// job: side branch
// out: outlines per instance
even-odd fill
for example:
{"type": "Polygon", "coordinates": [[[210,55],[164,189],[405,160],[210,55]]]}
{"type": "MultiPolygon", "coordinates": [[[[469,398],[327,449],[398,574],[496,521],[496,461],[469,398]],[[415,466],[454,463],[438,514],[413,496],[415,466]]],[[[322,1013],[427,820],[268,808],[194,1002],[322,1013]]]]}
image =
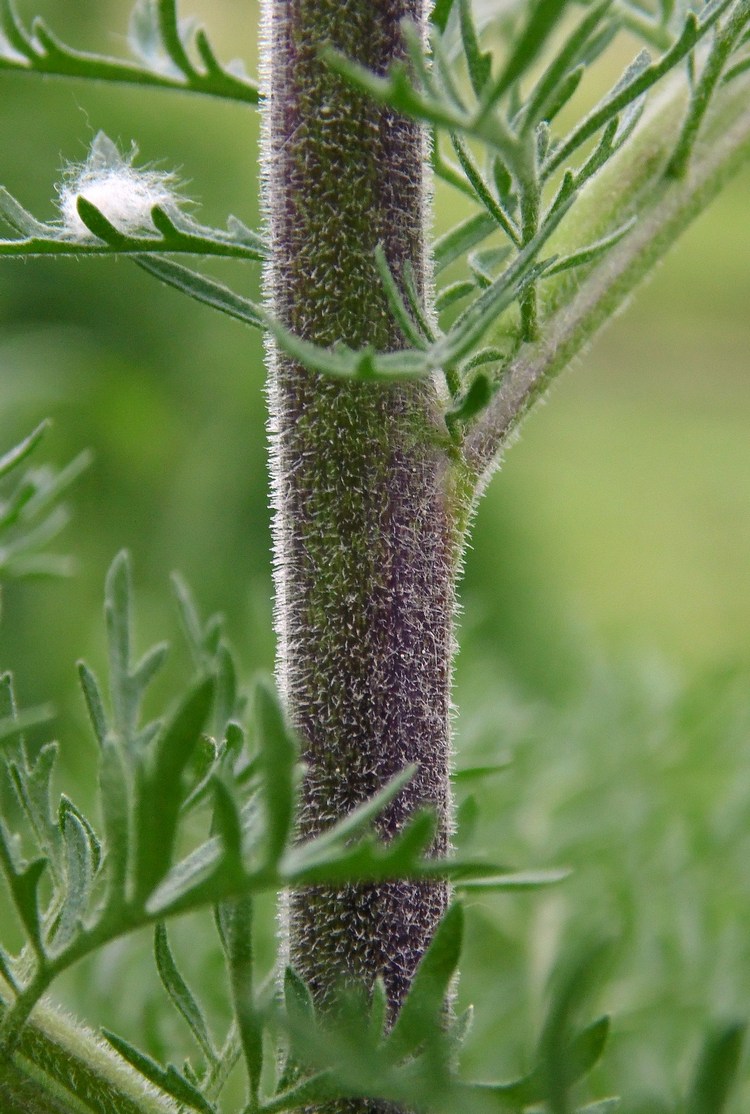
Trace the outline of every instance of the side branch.
{"type": "MultiPolygon", "coordinates": [[[[117,1114],[177,1114],[177,1104],[137,1073],[119,1056],[89,1030],[76,1024],[43,1002],[21,1034],[18,1046],[12,1054],[0,1049],[0,1107],[4,1114],[104,1114],[105,1110],[117,1114]]],[[[7,1008],[0,1004],[0,1019],[7,1008]]]]}
{"type": "Polygon", "coordinates": [[[551,248],[565,251],[567,239],[580,243],[594,235],[600,237],[638,212],[636,225],[579,284],[564,276],[549,286],[547,304],[550,311],[538,342],[523,346],[506,371],[496,395],[468,432],[463,448],[464,458],[481,491],[498,462],[503,449],[532,405],[616,312],[688,225],[709,204],[727,182],[750,158],[750,80],[735,81],[719,95],[686,177],[678,182],[666,174],[675,134],[684,110],[684,96],[676,89],[656,105],[630,146],[592,182],[551,248]]]}

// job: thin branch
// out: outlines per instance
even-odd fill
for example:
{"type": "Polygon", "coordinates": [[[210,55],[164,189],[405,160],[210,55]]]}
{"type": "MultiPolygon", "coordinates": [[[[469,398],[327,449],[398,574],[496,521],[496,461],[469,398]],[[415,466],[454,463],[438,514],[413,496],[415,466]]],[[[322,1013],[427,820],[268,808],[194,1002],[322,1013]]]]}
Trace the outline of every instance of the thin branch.
{"type": "Polygon", "coordinates": [[[41,19],[35,19],[31,34],[24,29],[8,0],[4,0],[2,13],[5,35],[0,35],[0,71],[75,78],[113,83],[130,84],[199,94],[254,105],[260,102],[260,90],[250,78],[218,63],[203,30],[196,32],[195,40],[204,68],[194,66],[184,54],[185,66],[150,67],[137,62],[77,50],[61,41],[41,19]]]}

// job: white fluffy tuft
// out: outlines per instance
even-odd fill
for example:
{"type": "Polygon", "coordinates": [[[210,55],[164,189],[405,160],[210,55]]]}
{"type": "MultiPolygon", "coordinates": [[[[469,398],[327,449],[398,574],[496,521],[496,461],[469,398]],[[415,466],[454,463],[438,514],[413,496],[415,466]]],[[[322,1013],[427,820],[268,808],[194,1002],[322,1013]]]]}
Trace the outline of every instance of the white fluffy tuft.
{"type": "Polygon", "coordinates": [[[114,145],[104,137],[98,136],[84,165],[68,167],[64,180],[58,188],[59,206],[64,232],[78,241],[90,241],[96,239],[80,217],[77,206],[79,197],[83,197],[92,204],[120,231],[128,235],[155,231],[151,216],[151,209],[156,205],[174,210],[180,200],[175,188],[175,178],[170,173],[134,167],[135,147],[129,157],[123,157],[114,145]]]}

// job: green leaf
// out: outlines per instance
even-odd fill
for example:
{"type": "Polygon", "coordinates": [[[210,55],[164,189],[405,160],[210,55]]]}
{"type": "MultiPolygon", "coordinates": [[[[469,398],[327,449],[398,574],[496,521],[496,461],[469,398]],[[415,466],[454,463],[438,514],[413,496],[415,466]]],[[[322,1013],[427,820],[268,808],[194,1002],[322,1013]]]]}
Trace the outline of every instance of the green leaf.
{"type": "Polygon", "coordinates": [[[382,976],[378,976],[374,982],[370,1002],[368,1026],[372,1041],[378,1044],[387,1032],[388,1018],[388,998],[386,986],[382,976]]]}
{"type": "Polygon", "coordinates": [[[286,330],[276,319],[268,318],[265,324],[281,349],[289,356],[309,369],[335,378],[390,381],[407,380],[426,376],[431,369],[422,352],[407,349],[378,354],[370,345],[356,351],[342,344],[329,349],[311,343],[286,330]]]}
{"type": "Polygon", "coordinates": [[[490,890],[498,892],[541,888],[551,885],[555,885],[567,879],[572,872],[568,869],[528,871],[515,872],[486,877],[462,877],[460,867],[457,867],[455,873],[448,874],[456,886],[462,890],[490,890]]]}
{"type": "Polygon", "coordinates": [[[121,551],[115,558],[108,571],[105,586],[105,616],[109,655],[110,685],[115,725],[126,744],[132,744],[138,716],[138,697],[133,688],[130,670],[132,633],[131,602],[132,594],[130,560],[127,551],[121,551]]]}
{"type": "Polygon", "coordinates": [[[568,188],[562,197],[562,185],[558,196],[548,212],[540,229],[503,273],[467,307],[447,334],[428,349],[427,355],[433,367],[438,368],[453,364],[468,354],[490,326],[513,301],[551,266],[555,259],[550,259],[538,264],[534,262],[538,254],[574,201],[576,194],[572,188],[568,188]]]}
{"type": "Polygon", "coordinates": [[[59,953],[67,946],[77,933],[80,924],[86,913],[92,888],[95,869],[89,832],[73,809],[67,807],[62,813],[62,830],[64,843],[66,884],[63,904],[54,937],[54,950],[59,953]]]}
{"type": "Polygon", "coordinates": [[[494,219],[487,213],[479,213],[463,221],[433,243],[433,255],[436,274],[448,266],[474,247],[483,241],[496,230],[497,225],[494,219]]]}
{"type": "Polygon", "coordinates": [[[176,0],[156,0],[158,13],[159,28],[162,42],[167,53],[176,67],[188,78],[194,71],[194,68],[186,52],[176,9],[176,0]]]}
{"type": "Polygon", "coordinates": [[[29,479],[34,485],[34,490],[31,498],[24,508],[24,520],[29,520],[37,516],[55,502],[91,463],[92,454],[84,451],[77,456],[65,467],[56,474],[48,469],[39,470],[34,472],[29,479]]]}
{"type": "Polygon", "coordinates": [[[741,1022],[733,1022],[718,1027],[705,1040],[686,1105],[686,1114],[721,1114],[727,1107],[737,1076],[741,1060],[746,1024],[741,1022]]]}
{"type": "Polygon", "coordinates": [[[460,804],[456,813],[456,840],[462,846],[470,842],[475,834],[479,818],[479,806],[475,796],[469,795],[460,804]]]}
{"type": "Polygon", "coordinates": [[[17,52],[24,60],[33,59],[35,55],[33,44],[24,29],[18,17],[13,0],[1,0],[0,5],[0,29],[13,50],[17,52]]]}
{"type": "Polygon", "coordinates": [[[502,206],[492,195],[486,182],[474,163],[468,148],[455,133],[451,133],[451,139],[453,146],[462,168],[476,196],[492,218],[516,246],[520,246],[520,237],[518,231],[509,215],[505,212],[502,206]]]}
{"type": "Polygon", "coordinates": [[[452,365],[466,357],[490,327],[513,302],[544,273],[553,260],[534,265],[529,262],[538,249],[539,243],[535,238],[524,251],[520,253],[515,262],[467,307],[444,337],[431,346],[427,354],[434,369],[452,365]]]}
{"type": "Polygon", "coordinates": [[[108,725],[101,690],[95,675],[84,661],[79,661],[78,666],[79,680],[89,716],[96,739],[101,747],[108,732],[108,725]]]}
{"type": "Polygon", "coordinates": [[[607,253],[611,247],[615,246],[635,225],[637,219],[633,217],[612,233],[579,250],[568,255],[561,257],[545,271],[543,278],[546,279],[567,270],[594,262],[607,253]]]}
{"type": "Polygon", "coordinates": [[[432,343],[436,339],[433,324],[428,318],[425,308],[423,295],[421,291],[421,281],[417,277],[414,267],[409,258],[404,263],[402,273],[402,279],[410,311],[423,336],[432,343]]]}
{"type": "Polygon", "coordinates": [[[152,753],[146,757],[139,780],[135,830],[137,838],[135,868],[135,889],[140,900],[144,902],[170,868],[180,810],[185,794],[182,783],[182,775],[190,759],[209,715],[215,691],[215,680],[209,677],[199,681],[193,686],[168,724],[155,739],[152,753]]]}
{"type": "MultiPolygon", "coordinates": [[[[467,259],[468,265],[474,276],[475,284],[484,288],[489,287],[495,279],[498,266],[505,262],[512,250],[511,245],[501,245],[503,246],[469,252],[467,259]]],[[[472,357],[472,366],[476,366],[475,362],[476,357],[472,357]]]]}
{"type": "Polygon", "coordinates": [[[315,1024],[315,1011],[312,996],[307,985],[294,968],[287,966],[284,975],[284,1000],[287,1015],[299,1024],[306,1026],[311,1026],[315,1024]]]}
{"type": "Polygon", "coordinates": [[[263,1101],[259,1107],[260,1114],[276,1114],[283,1111],[314,1108],[315,1105],[334,1099],[339,1095],[339,1089],[331,1079],[332,1073],[328,1071],[321,1071],[284,1090],[278,1092],[273,1098],[263,1101]]]}
{"type": "Polygon", "coordinates": [[[143,657],[134,668],[132,677],[134,686],[141,691],[145,690],[164,665],[169,649],[168,643],[160,643],[151,648],[143,657]]]}
{"type": "Polygon", "coordinates": [[[155,928],[154,943],[155,960],[160,979],[173,1005],[186,1022],[208,1063],[212,1064],[216,1062],[217,1056],[213,1043],[209,1035],[205,1017],[198,1003],[191,992],[178,969],[169,945],[166,925],[160,921],[155,928]]]}
{"type": "Polygon", "coordinates": [[[0,186],[0,217],[19,235],[31,240],[46,240],[56,234],[49,225],[43,224],[28,212],[4,187],[0,186]]]}
{"type": "Polygon", "coordinates": [[[717,0],[716,4],[708,4],[703,10],[700,19],[692,10],[687,13],[679,37],[657,61],[645,65],[645,58],[641,54],[613,89],[573,130],[565,141],[560,144],[550,156],[544,168],[544,177],[548,176],[568,159],[570,155],[626,107],[637,100],[691,52],[697,43],[710,29],[731,4],[733,0],[717,0]]]}
{"type": "Polygon", "coordinates": [[[310,842],[294,848],[287,854],[285,867],[290,872],[304,869],[310,865],[338,858],[341,848],[370,825],[413,778],[416,772],[416,766],[409,765],[387,783],[385,787],[330,828],[310,842]]]}
{"type": "Polygon", "coordinates": [[[247,1070],[251,1097],[257,1103],[264,1057],[263,1035],[264,1031],[263,1019],[255,1000],[253,972],[253,908],[252,897],[221,905],[219,913],[222,929],[221,935],[226,954],[229,979],[236,1022],[238,1027],[247,1070]]]}
{"type": "MultiPolygon", "coordinates": [[[[609,1034],[609,1018],[602,1017],[586,1028],[568,1044],[556,1062],[561,1075],[554,1080],[554,1087],[558,1092],[565,1093],[576,1083],[591,1071],[602,1056],[609,1034]]],[[[550,1094],[548,1072],[545,1064],[541,1063],[531,1072],[522,1078],[509,1083],[485,1084],[475,1084],[478,1091],[492,1094],[506,1104],[524,1108],[547,1100],[550,1094]]],[[[593,1104],[592,1111],[596,1112],[599,1104],[593,1104]]],[[[604,1111],[610,1110],[610,1106],[604,1105],[604,1111]]],[[[618,1100],[605,1100],[609,1103],[618,1100]]]]}
{"type": "Polygon", "coordinates": [[[86,227],[94,236],[116,249],[127,248],[130,237],[121,231],[91,202],[85,196],[79,195],[76,202],[76,208],[79,216],[86,227]]]}
{"type": "Polygon", "coordinates": [[[433,25],[442,33],[445,31],[449,16],[454,5],[454,0],[436,0],[430,17],[433,25]]]}
{"type": "Polygon", "coordinates": [[[464,280],[449,285],[441,290],[437,295],[435,303],[437,312],[441,313],[466,297],[476,292],[477,289],[476,282],[472,280],[464,280]]]}
{"type": "Polygon", "coordinates": [[[7,719],[11,721],[15,720],[16,708],[13,687],[13,678],[10,671],[0,675],[0,723],[7,719]]]}
{"type": "Polygon", "coordinates": [[[379,275],[385,292],[389,307],[406,341],[414,347],[422,349],[426,347],[425,340],[407,308],[396,280],[391,270],[382,244],[378,244],[375,250],[375,260],[379,275]]]}
{"type": "Polygon", "coordinates": [[[260,837],[259,808],[257,792],[246,801],[239,812],[234,794],[219,775],[213,775],[212,782],[214,797],[214,827],[218,835],[207,840],[173,867],[146,903],[149,916],[160,918],[182,911],[235,898],[244,893],[256,892],[278,886],[276,876],[261,875],[250,879],[243,866],[242,856],[245,833],[249,833],[251,842],[257,842],[260,837]]]}
{"type": "Polygon", "coordinates": [[[298,758],[298,746],[294,735],[287,723],[274,687],[269,682],[261,681],[257,686],[255,696],[255,711],[258,733],[259,767],[263,781],[263,796],[266,820],[266,835],[264,841],[267,868],[274,869],[285,850],[292,830],[296,794],[295,775],[298,758]]]}
{"type": "Polygon", "coordinates": [[[244,298],[217,281],[200,274],[170,260],[143,256],[137,256],[134,261],[143,269],[168,285],[204,304],[216,309],[239,321],[259,329],[266,325],[266,315],[262,309],[249,300],[244,298]]]}
{"type": "Polygon", "coordinates": [[[451,1023],[449,1030],[449,1036],[451,1045],[458,1051],[463,1047],[472,1029],[474,1020],[474,1007],[470,1005],[451,1023]]]}
{"type": "Polygon", "coordinates": [[[750,9],[747,4],[738,3],[730,13],[725,25],[717,29],[708,58],[705,63],[699,80],[693,90],[688,112],[667,169],[667,174],[679,178],[684,177],[702,123],[722,74],[733,51],[750,21],[750,9]]]}
{"type": "Polygon", "coordinates": [[[0,975],[17,994],[21,991],[21,986],[14,961],[2,947],[0,947],[0,975]]]}
{"type": "Polygon", "coordinates": [[[235,795],[222,777],[217,775],[213,779],[214,801],[214,826],[218,834],[221,845],[224,864],[229,865],[237,876],[243,874],[243,847],[244,843],[242,818],[235,795]]]}
{"type": "Polygon", "coordinates": [[[130,792],[129,779],[122,746],[113,736],[107,736],[103,742],[100,762],[99,781],[103,826],[104,830],[105,859],[108,881],[108,904],[115,908],[124,901],[130,856],[130,792]]]}
{"type": "Polygon", "coordinates": [[[207,665],[205,650],[205,636],[193,595],[188,585],[177,572],[171,575],[171,582],[181,624],[196,667],[203,668],[207,665]]]}
{"type": "Polygon", "coordinates": [[[468,388],[458,400],[455,406],[446,412],[445,420],[450,425],[459,422],[468,422],[479,413],[486,408],[491,400],[493,392],[492,384],[489,378],[483,374],[478,374],[468,388]]]}
{"type": "Polygon", "coordinates": [[[492,55],[481,51],[477,30],[473,19],[471,7],[471,0],[459,0],[459,12],[462,43],[470,78],[476,97],[480,98],[484,88],[491,76],[492,66],[492,55]]]}
{"type": "Polygon", "coordinates": [[[456,903],[450,907],[442,919],[428,948],[417,969],[388,1041],[388,1048],[397,1059],[415,1051],[419,1046],[441,1023],[445,1007],[446,996],[458,965],[463,938],[464,918],[462,905],[456,903]]]}
{"type": "Polygon", "coordinates": [[[228,726],[233,717],[241,715],[244,709],[244,698],[238,695],[237,678],[237,667],[233,656],[226,644],[221,644],[218,649],[215,662],[216,682],[216,693],[213,720],[214,727],[213,732],[216,736],[223,739],[228,726]]]}
{"type": "Polygon", "coordinates": [[[534,0],[526,25],[516,42],[501,74],[488,90],[482,101],[482,113],[487,114],[505,91],[527,71],[540,52],[546,40],[560,21],[569,0],[534,0]]]}
{"type": "Polygon", "coordinates": [[[574,1017],[590,994],[599,975],[603,960],[609,953],[609,945],[599,942],[592,945],[579,944],[575,953],[565,959],[554,972],[553,989],[547,1015],[539,1043],[537,1074],[552,1114],[569,1114],[568,1093],[575,1080],[601,1055],[608,1032],[608,1019],[600,1019],[587,1029],[582,1036],[574,1040],[569,1036],[574,1017]]]}
{"type": "MultiPolygon", "coordinates": [[[[0,478],[6,476],[28,457],[34,450],[49,428],[50,422],[44,421],[27,437],[15,447],[0,457],[0,478]]],[[[0,200],[4,191],[0,191],[0,200]]]]}
{"type": "Polygon", "coordinates": [[[584,1029],[576,1036],[571,1044],[567,1059],[568,1068],[571,1073],[571,1084],[587,1075],[600,1060],[604,1052],[610,1033],[610,1017],[602,1016],[584,1029]]]}
{"type": "Polygon", "coordinates": [[[11,0],[0,2],[0,27],[8,46],[0,51],[0,68],[108,82],[131,84],[195,93],[257,105],[260,98],[259,89],[238,63],[222,68],[209,48],[201,28],[195,31],[196,45],[206,68],[204,73],[193,67],[183,45],[192,32],[192,21],[178,22],[173,0],[156,0],[150,5],[147,0],[139,4],[131,22],[129,38],[133,53],[143,64],[75,50],[60,40],[39,17],[33,21],[31,36],[26,32],[15,14],[11,0]],[[158,23],[156,30],[148,23],[153,17],[158,23]]]}
{"type": "Polygon", "coordinates": [[[65,794],[61,794],[58,811],[58,822],[60,827],[64,828],[68,813],[72,814],[78,822],[84,829],[88,843],[93,872],[96,873],[100,868],[103,858],[102,846],[96,833],[90,822],[80,810],[65,794]]]}
{"type": "Polygon", "coordinates": [[[44,724],[54,717],[56,711],[49,705],[43,705],[36,708],[24,710],[4,719],[0,719],[0,744],[11,742],[16,740],[30,729],[44,724]]]}
{"type": "Polygon", "coordinates": [[[32,861],[17,874],[11,881],[11,887],[16,905],[25,927],[33,944],[38,952],[43,952],[43,945],[41,915],[38,890],[41,877],[48,865],[48,859],[43,857],[32,861]]]}
{"type": "Polygon", "coordinates": [[[42,747],[33,763],[28,762],[25,751],[22,752],[20,762],[11,762],[8,767],[16,797],[28,820],[39,849],[54,862],[58,851],[59,830],[52,817],[51,794],[51,783],[58,753],[58,746],[53,742],[42,747]]]}
{"type": "Polygon", "coordinates": [[[185,1104],[189,1109],[198,1111],[202,1114],[217,1114],[216,1107],[207,1101],[203,1095],[171,1064],[164,1068],[153,1059],[137,1049],[125,1039],[103,1027],[102,1035],[122,1057],[147,1079],[181,1103],[185,1104]]]}
{"type": "Polygon", "coordinates": [[[614,0],[599,0],[569,35],[551,63],[547,67],[531,92],[522,109],[523,128],[530,129],[541,119],[550,121],[577,88],[585,69],[578,65],[582,52],[612,5],[614,0]]]}
{"type": "Polygon", "coordinates": [[[41,877],[48,864],[48,859],[41,857],[23,865],[16,864],[11,839],[0,819],[0,859],[17,912],[32,944],[38,955],[43,955],[44,951],[41,920],[38,898],[38,888],[41,877]]]}
{"type": "Polygon", "coordinates": [[[489,765],[477,766],[460,768],[452,773],[452,779],[455,785],[461,786],[467,782],[478,780],[482,780],[500,773],[504,773],[513,763],[513,759],[510,754],[504,761],[489,765]]]}

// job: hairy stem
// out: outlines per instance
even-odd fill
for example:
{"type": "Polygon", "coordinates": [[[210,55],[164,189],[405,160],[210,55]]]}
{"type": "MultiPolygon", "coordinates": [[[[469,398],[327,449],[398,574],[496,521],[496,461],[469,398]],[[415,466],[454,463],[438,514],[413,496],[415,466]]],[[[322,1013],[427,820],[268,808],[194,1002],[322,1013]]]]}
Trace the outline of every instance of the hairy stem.
{"type": "MultiPolygon", "coordinates": [[[[125,1063],[116,1053],[90,1031],[76,1024],[43,1003],[37,1006],[33,1015],[19,1035],[13,1053],[0,1048],[0,1109],[3,1114],[176,1114],[177,1106],[125,1063]]],[[[7,1008],[0,1003],[0,1021],[7,1008]]]]}
{"type": "MultiPolygon", "coordinates": [[[[418,807],[429,804],[438,816],[435,852],[445,852],[450,836],[448,770],[452,625],[457,548],[450,468],[441,445],[445,435],[436,388],[431,381],[392,386],[327,381],[271,350],[271,397],[279,682],[307,762],[300,826],[304,838],[324,830],[368,797],[411,761],[419,764],[418,774],[380,820],[381,834],[391,838],[418,807]]],[[[379,243],[397,281],[410,262],[421,294],[425,284],[424,229],[426,146],[420,127],[374,104],[335,75],[319,56],[329,45],[382,73],[403,51],[399,22],[406,16],[424,27],[423,0],[265,0],[265,195],[272,241],[268,277],[272,309],[295,333],[320,344],[368,344],[393,351],[405,345],[386,303],[373,256],[379,243]]],[[[447,886],[437,882],[318,888],[290,894],[287,916],[289,958],[324,1004],[342,982],[385,980],[393,1018],[447,902],[447,886]]]]}

